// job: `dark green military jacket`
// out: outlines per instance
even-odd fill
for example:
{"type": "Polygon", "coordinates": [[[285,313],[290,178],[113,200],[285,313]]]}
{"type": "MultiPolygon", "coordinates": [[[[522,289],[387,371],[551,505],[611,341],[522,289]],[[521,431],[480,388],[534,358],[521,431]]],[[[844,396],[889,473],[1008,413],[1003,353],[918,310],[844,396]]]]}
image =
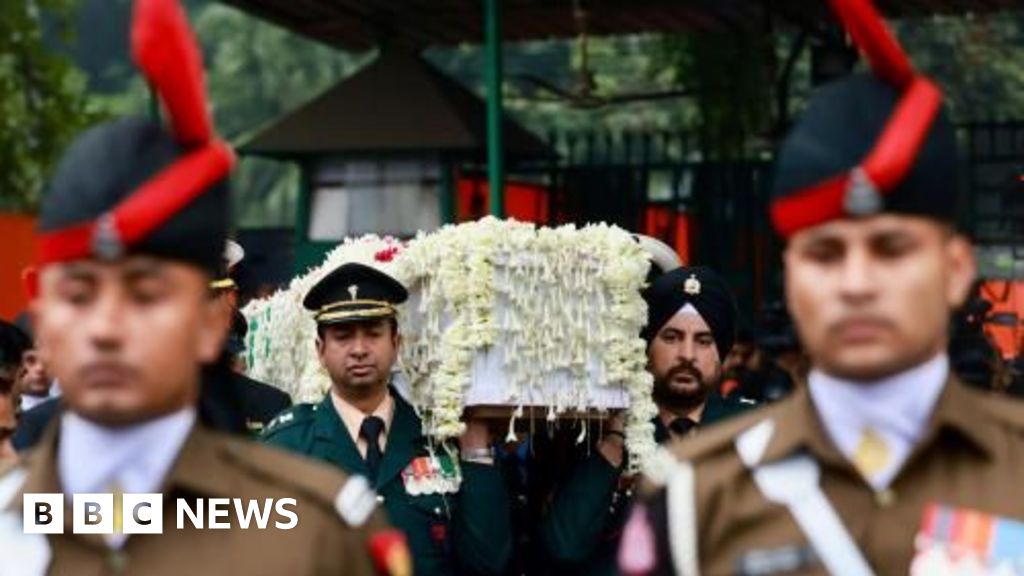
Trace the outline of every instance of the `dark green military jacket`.
{"type": "MultiPolygon", "coordinates": [[[[596,451],[572,472],[567,482],[559,488],[541,524],[540,537],[543,547],[553,562],[567,567],[571,573],[590,574],[615,574],[618,537],[625,519],[625,509],[629,502],[630,491],[619,488],[623,469],[614,467],[596,451]]],[[[709,397],[701,418],[700,427],[703,428],[749,410],[756,404],[743,400],[725,399],[713,392],[709,397]]],[[[655,418],[655,439],[660,444],[667,442],[671,436],[659,418],[655,418]]]]}
{"type": "MultiPolygon", "coordinates": [[[[511,555],[512,543],[509,513],[509,499],[503,477],[495,466],[461,462],[462,480],[458,493],[412,495],[406,490],[402,473],[418,458],[428,455],[427,440],[422,434],[421,421],[411,406],[392,390],[395,408],[375,488],[392,524],[402,530],[407,536],[416,575],[459,574],[502,574],[511,555]]],[[[274,419],[263,435],[263,440],[269,444],[331,463],[352,474],[369,475],[365,462],[337,412],[329,394],[320,403],[297,405],[274,419]]]]}

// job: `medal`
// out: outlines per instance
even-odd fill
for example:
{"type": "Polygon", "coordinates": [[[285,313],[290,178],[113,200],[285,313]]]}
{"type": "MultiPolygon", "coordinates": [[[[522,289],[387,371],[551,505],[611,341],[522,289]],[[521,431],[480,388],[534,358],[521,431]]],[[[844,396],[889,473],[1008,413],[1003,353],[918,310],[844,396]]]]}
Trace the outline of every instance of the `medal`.
{"type": "Polygon", "coordinates": [[[458,492],[461,482],[461,476],[459,468],[457,464],[451,455],[445,454],[437,458],[441,480],[445,493],[453,494],[458,492]]]}
{"type": "Polygon", "coordinates": [[[431,474],[429,457],[419,457],[412,460],[402,473],[403,484],[407,493],[414,496],[431,493],[431,483],[430,478],[431,474]]]}

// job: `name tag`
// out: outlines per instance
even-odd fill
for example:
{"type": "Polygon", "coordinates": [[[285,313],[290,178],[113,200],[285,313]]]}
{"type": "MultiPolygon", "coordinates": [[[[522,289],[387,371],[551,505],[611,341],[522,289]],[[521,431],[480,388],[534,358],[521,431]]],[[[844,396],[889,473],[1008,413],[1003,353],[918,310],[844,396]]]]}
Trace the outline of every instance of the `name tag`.
{"type": "Polygon", "coordinates": [[[819,567],[820,563],[812,548],[806,547],[791,546],[781,548],[751,551],[743,556],[737,563],[737,574],[744,576],[765,576],[790,573],[809,569],[813,567],[819,567]]]}
{"type": "Polygon", "coordinates": [[[954,574],[971,575],[975,574],[1024,575],[1024,522],[1014,519],[1005,518],[979,511],[936,504],[930,504],[925,510],[920,530],[915,540],[915,555],[911,568],[911,576],[954,574]]]}

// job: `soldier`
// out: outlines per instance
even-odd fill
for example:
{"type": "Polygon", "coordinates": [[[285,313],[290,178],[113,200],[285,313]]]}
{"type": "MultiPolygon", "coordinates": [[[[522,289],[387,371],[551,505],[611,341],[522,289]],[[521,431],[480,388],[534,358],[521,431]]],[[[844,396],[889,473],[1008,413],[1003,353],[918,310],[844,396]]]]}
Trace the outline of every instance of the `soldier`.
{"type": "Polygon", "coordinates": [[[28,338],[29,346],[22,355],[21,367],[16,385],[21,396],[20,410],[27,411],[43,403],[59,393],[40,358],[38,353],[35,349],[34,338],[27,313],[23,313],[15,319],[15,325],[24,332],[28,338]]]}
{"type": "Polygon", "coordinates": [[[338,471],[260,445],[215,433],[197,422],[200,364],[212,360],[222,348],[224,326],[206,288],[217,267],[227,225],[227,177],[234,160],[230,149],[213,134],[203,98],[200,56],[179,4],[166,0],[139,0],[135,6],[132,35],[135,58],[167,105],[173,132],[145,119],[126,118],[109,121],[82,134],[64,155],[48,187],[39,220],[38,293],[31,305],[40,353],[62,385],[67,410],[51,423],[37,448],[15,465],[0,471],[0,568],[2,574],[289,574],[375,574],[374,564],[408,573],[404,545],[374,511],[374,494],[362,479],[349,479],[338,471]],[[164,533],[145,536],[76,534],[72,531],[71,495],[85,493],[111,493],[117,508],[122,493],[164,493],[164,533]],[[215,497],[259,502],[293,497],[298,521],[292,529],[243,530],[232,513],[225,530],[175,529],[176,500],[215,497]],[[24,534],[22,494],[63,492],[67,499],[64,534],[24,534]]]}
{"type": "Polygon", "coordinates": [[[234,269],[243,260],[245,252],[239,243],[227,240],[223,254],[222,267],[216,279],[210,283],[210,297],[217,301],[223,315],[223,321],[230,323],[230,332],[224,347],[216,362],[204,369],[203,377],[204,383],[200,405],[201,417],[206,421],[215,423],[217,428],[237,433],[258,436],[272,419],[292,405],[291,397],[284,392],[270,385],[250,378],[241,370],[236,369],[239,357],[244,350],[244,341],[248,328],[246,320],[238,309],[237,285],[231,275],[234,269]]]}
{"type": "Polygon", "coordinates": [[[421,420],[410,404],[388,385],[400,343],[395,308],[407,299],[407,291],[398,281],[372,267],[350,262],[329,273],[309,291],[302,304],[315,315],[318,333],[317,344],[320,361],[332,380],[332,388],[320,403],[299,405],[277,417],[263,434],[267,443],[329,462],[345,470],[369,477],[392,522],[406,534],[414,560],[415,574],[503,573],[512,549],[507,490],[499,470],[495,467],[489,434],[485,423],[471,419],[461,441],[461,462],[441,446],[431,446],[423,436],[421,420]]]}
{"type": "MultiPolygon", "coordinates": [[[[647,342],[648,367],[654,377],[654,399],[659,412],[654,420],[656,441],[660,444],[675,438],[691,437],[699,430],[748,410],[754,403],[741,399],[723,399],[718,391],[722,376],[722,363],[732,347],[736,331],[736,304],[731,289],[718,274],[706,267],[680,267],[659,276],[645,293],[649,314],[643,336],[647,342]]],[[[573,472],[564,485],[559,488],[548,512],[541,523],[541,539],[550,556],[558,562],[578,566],[585,573],[613,572],[616,544],[623,523],[622,512],[631,495],[629,480],[621,478],[625,455],[622,417],[610,418],[595,452],[573,472]]]]}
{"type": "Polygon", "coordinates": [[[646,505],[634,508],[620,552],[620,566],[625,574],[896,574],[997,573],[1021,564],[1023,507],[1018,479],[1024,472],[1024,407],[968,388],[950,371],[946,350],[950,311],[964,302],[976,272],[970,242],[956,231],[957,141],[937,88],[916,73],[869,3],[861,0],[836,0],[833,4],[848,31],[872,63],[874,75],[853,75],[822,88],[785,142],[779,155],[772,214],[775,229],[787,240],[784,256],[787,303],[813,365],[808,384],[784,401],[673,448],[674,456],[652,468],[653,494],[646,505]]]}
{"type": "Polygon", "coordinates": [[[14,448],[10,440],[16,429],[20,393],[17,383],[22,359],[25,352],[31,348],[31,342],[27,335],[14,324],[0,320],[0,463],[14,459],[14,448]]]}

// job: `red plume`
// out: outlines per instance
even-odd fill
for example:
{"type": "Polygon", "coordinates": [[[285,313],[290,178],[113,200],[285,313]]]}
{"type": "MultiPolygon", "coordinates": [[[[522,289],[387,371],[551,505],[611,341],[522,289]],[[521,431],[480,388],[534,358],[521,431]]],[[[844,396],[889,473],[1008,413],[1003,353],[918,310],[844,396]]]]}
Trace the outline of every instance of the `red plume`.
{"type": "Polygon", "coordinates": [[[177,0],[136,0],[131,33],[132,52],[136,63],[159,95],[164,104],[177,140],[181,145],[198,146],[207,143],[212,138],[213,130],[206,103],[201,52],[181,6],[177,0]]]}
{"type": "Polygon", "coordinates": [[[909,58],[889,30],[870,0],[831,0],[832,5],[844,27],[848,31],[856,45],[866,57],[875,74],[901,91],[907,88],[916,75],[909,58]]]}

